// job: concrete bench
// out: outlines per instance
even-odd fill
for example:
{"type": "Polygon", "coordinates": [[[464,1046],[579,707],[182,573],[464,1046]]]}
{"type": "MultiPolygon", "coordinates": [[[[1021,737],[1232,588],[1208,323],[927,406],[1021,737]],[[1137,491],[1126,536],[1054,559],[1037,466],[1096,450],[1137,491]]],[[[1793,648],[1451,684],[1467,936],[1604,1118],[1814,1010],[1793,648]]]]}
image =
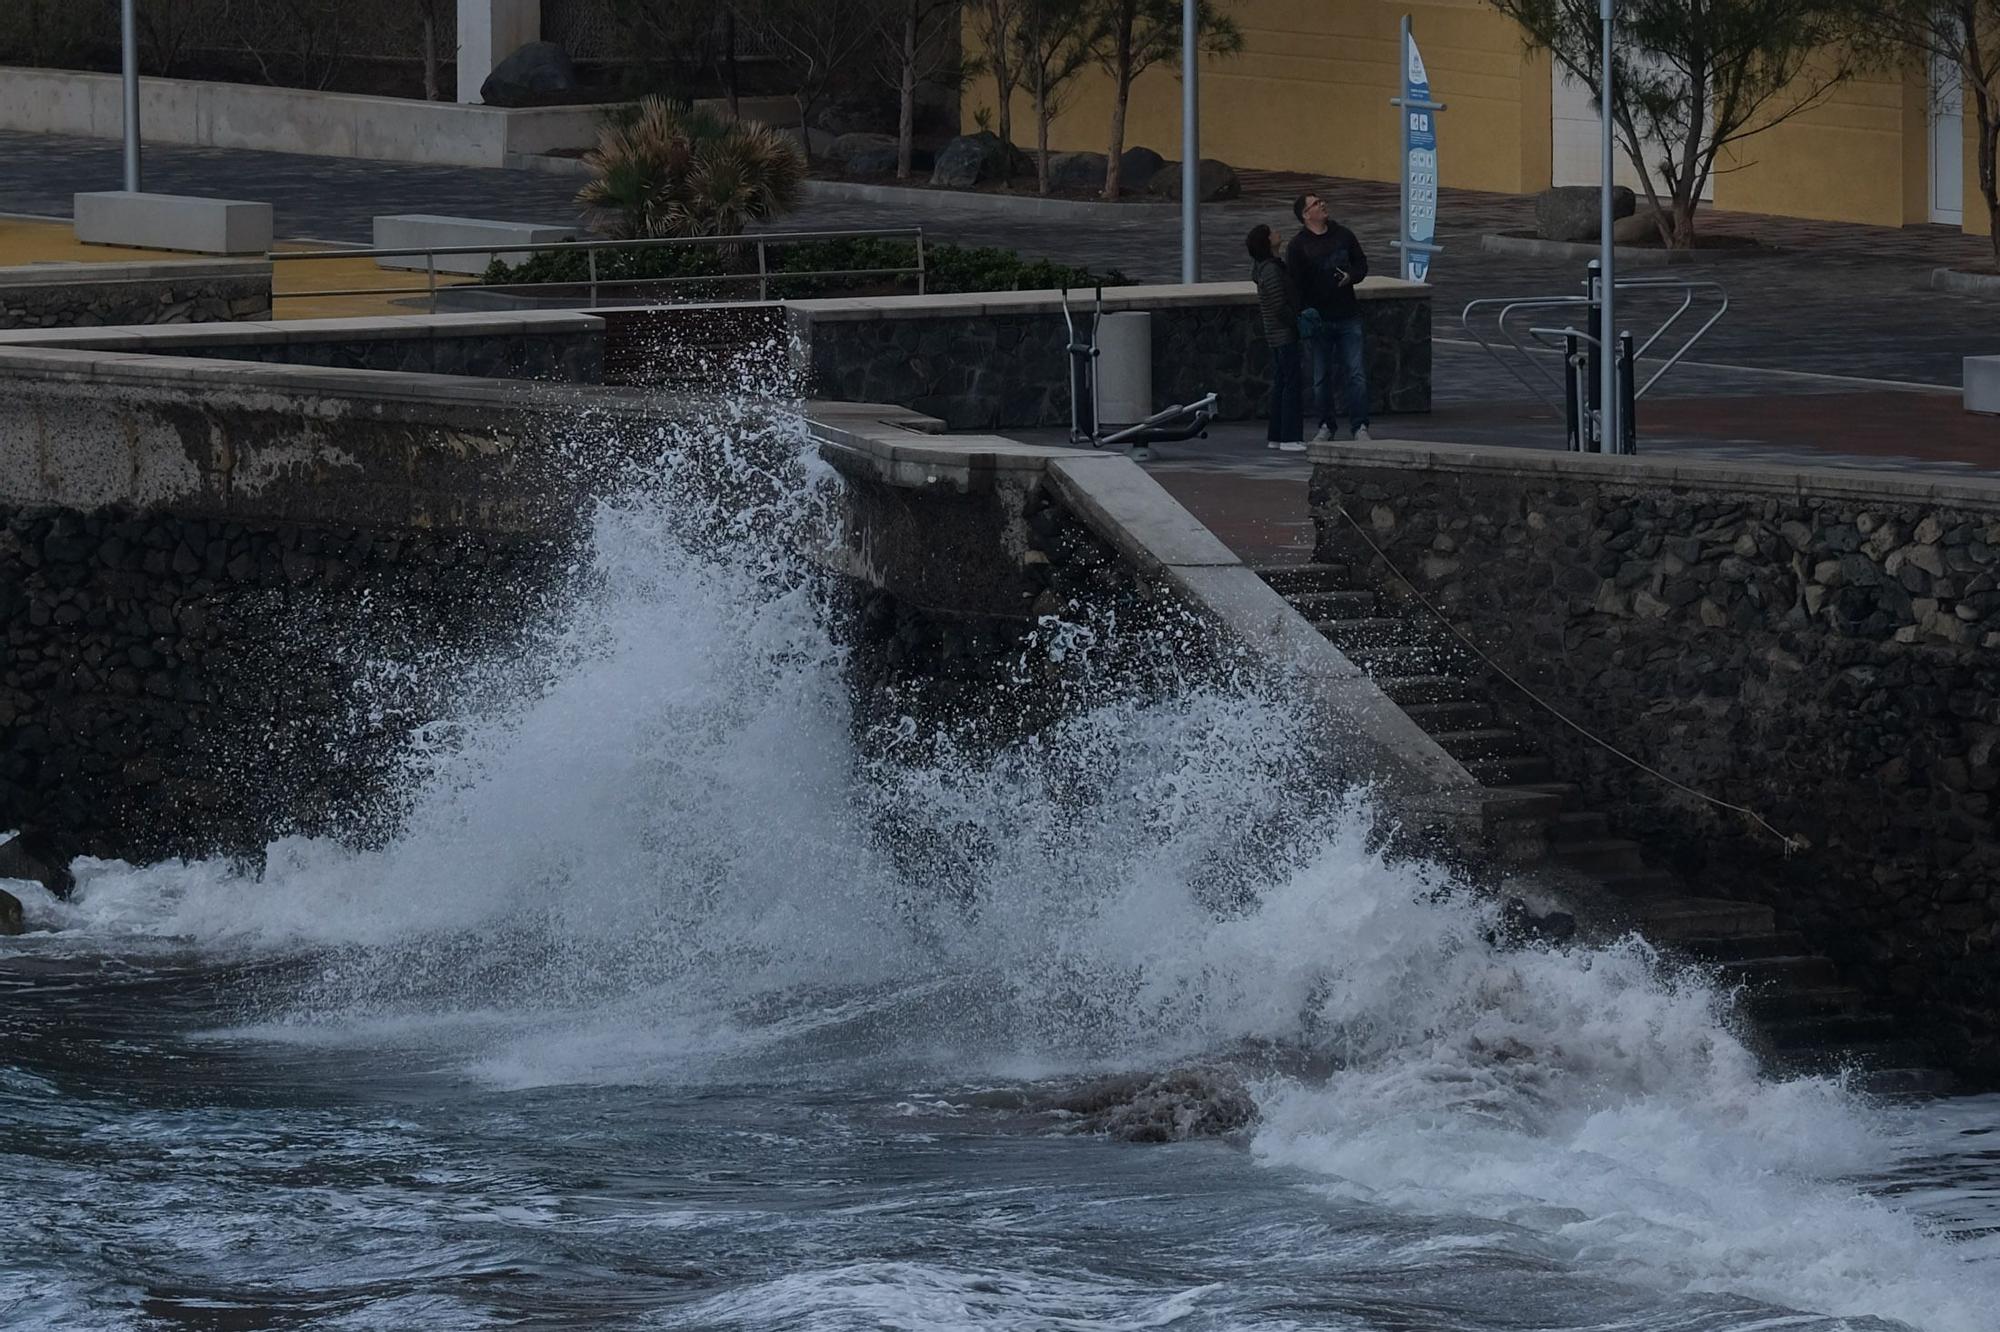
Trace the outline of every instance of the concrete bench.
{"type": "Polygon", "coordinates": [[[1964,357],[1963,364],[1963,403],[1965,410],[1973,413],[2000,415],[2000,356],[1964,357]]]}
{"type": "MultiPolygon", "coordinates": [[[[373,219],[373,244],[376,249],[405,249],[421,247],[449,247],[501,243],[545,245],[578,237],[579,229],[573,226],[526,223],[434,215],[380,215],[373,219]]],[[[533,252],[498,248],[488,252],[436,256],[437,272],[477,275],[483,273],[495,257],[511,264],[525,261],[533,252]]],[[[386,269],[427,270],[425,255],[377,258],[378,265],[386,269]]]]}
{"type": "Polygon", "coordinates": [[[109,191],[80,193],[73,196],[74,235],[80,242],[216,254],[263,254],[271,250],[273,234],[272,207],[267,203],[139,192],[109,191]]]}

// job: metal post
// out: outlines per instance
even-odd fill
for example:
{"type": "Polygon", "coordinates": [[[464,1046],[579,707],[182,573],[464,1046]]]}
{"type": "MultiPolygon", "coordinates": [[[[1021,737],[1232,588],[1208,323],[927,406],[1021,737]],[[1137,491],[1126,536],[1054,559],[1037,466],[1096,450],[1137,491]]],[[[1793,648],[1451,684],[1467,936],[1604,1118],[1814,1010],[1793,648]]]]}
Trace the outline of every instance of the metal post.
{"type": "Polygon", "coordinates": [[[592,248],[586,250],[589,286],[589,307],[595,309],[598,305],[598,273],[597,250],[592,248]]]}
{"type": "Polygon", "coordinates": [[[1619,432],[1617,451],[1628,456],[1636,453],[1636,359],[1633,333],[1628,330],[1620,334],[1617,359],[1619,380],[1617,402],[1619,432]]]}
{"type": "Polygon", "coordinates": [[[916,267],[917,291],[919,295],[927,294],[926,258],[924,244],[924,238],[922,230],[918,229],[915,242],[916,256],[916,267]]]}
{"type": "Polygon", "coordinates": [[[121,20],[123,94],[123,189],[135,193],[143,190],[140,153],[140,102],[136,0],[122,0],[121,20]]]}
{"type": "Polygon", "coordinates": [[[427,251],[426,255],[429,313],[433,314],[437,313],[437,276],[436,255],[434,251],[427,251]]]}
{"type": "Polygon", "coordinates": [[[1566,435],[1568,451],[1583,452],[1585,437],[1582,416],[1584,395],[1580,390],[1580,380],[1585,371],[1586,361],[1581,351],[1580,340],[1572,333],[1565,337],[1564,378],[1566,435]]]}
{"type": "Polygon", "coordinates": [[[1584,341],[1583,355],[1585,363],[1582,392],[1584,415],[1581,437],[1583,451],[1603,453],[1616,451],[1607,432],[1609,410],[1604,391],[1611,378],[1609,350],[1599,338],[1603,317],[1603,287],[1601,260],[1591,260],[1587,266],[1587,325],[1592,335],[1584,341]]]}
{"type": "Polygon", "coordinates": [[[1598,331],[1598,367],[1602,378],[1597,391],[1604,415],[1599,428],[1599,451],[1614,451],[1622,436],[1617,424],[1618,396],[1616,384],[1615,327],[1615,273],[1613,200],[1614,180],[1613,94],[1614,63],[1614,0],[1599,0],[1602,25],[1601,114],[1601,307],[1598,331]]]}
{"type": "Polygon", "coordinates": [[[1199,202],[1198,49],[1199,43],[1198,0],[1183,0],[1183,40],[1182,231],[1182,283],[1191,284],[1200,282],[1199,235],[1199,202]]]}

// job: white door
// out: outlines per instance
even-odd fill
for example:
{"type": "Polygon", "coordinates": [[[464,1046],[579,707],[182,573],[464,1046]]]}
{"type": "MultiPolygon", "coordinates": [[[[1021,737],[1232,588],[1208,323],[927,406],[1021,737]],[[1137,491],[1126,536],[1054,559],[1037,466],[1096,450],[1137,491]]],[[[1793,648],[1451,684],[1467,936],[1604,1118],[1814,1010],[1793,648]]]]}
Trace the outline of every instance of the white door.
{"type": "Polygon", "coordinates": [[[1931,76],[1930,217],[1932,222],[1963,226],[1963,166],[1964,154],[1963,93],[1960,68],[1954,60],[1934,59],[1931,76]]]}
{"type": "MultiPolygon", "coordinates": [[[[1601,157],[1601,120],[1589,87],[1558,67],[1552,82],[1552,185],[1599,185],[1601,157]]],[[[1621,146],[1614,150],[1614,183],[1625,185],[1644,198],[1638,172],[1621,146]]],[[[1713,176],[1705,184],[1701,197],[1704,201],[1713,199],[1713,176]]],[[[1666,183],[1655,171],[1655,186],[1665,191],[1666,183]]]]}

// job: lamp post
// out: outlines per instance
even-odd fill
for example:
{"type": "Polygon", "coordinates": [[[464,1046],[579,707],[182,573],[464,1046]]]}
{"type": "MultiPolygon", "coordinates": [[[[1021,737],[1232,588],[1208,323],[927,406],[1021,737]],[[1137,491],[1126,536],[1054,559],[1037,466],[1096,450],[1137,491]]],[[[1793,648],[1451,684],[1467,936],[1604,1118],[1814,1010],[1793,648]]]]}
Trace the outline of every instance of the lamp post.
{"type": "Polygon", "coordinates": [[[1199,237],[1198,20],[1198,0],[1183,0],[1182,199],[1182,283],[1192,284],[1200,281],[1199,237]]]}
{"type": "Polygon", "coordinates": [[[1600,261],[1601,303],[1598,352],[1601,381],[1598,450],[1607,454],[1621,449],[1622,436],[1619,432],[1616,351],[1613,188],[1614,156],[1612,99],[1613,89],[1613,25],[1615,0],[1600,0],[1599,12],[1602,25],[1601,118],[1601,253],[1600,261]]]}
{"type": "Polygon", "coordinates": [[[121,22],[123,93],[123,189],[135,193],[142,189],[140,153],[140,118],[136,0],[122,0],[121,22]]]}

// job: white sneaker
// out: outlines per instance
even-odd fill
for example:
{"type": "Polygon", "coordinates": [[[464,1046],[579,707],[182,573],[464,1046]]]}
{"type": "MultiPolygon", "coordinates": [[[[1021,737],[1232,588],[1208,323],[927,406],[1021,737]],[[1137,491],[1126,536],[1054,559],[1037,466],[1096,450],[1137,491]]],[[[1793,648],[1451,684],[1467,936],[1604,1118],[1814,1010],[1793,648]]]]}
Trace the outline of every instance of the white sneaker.
{"type": "Polygon", "coordinates": [[[1143,444],[1138,444],[1129,447],[1128,457],[1135,462],[1143,462],[1150,461],[1154,455],[1148,446],[1143,444]]]}
{"type": "Polygon", "coordinates": [[[1334,439],[1333,430],[1328,426],[1323,424],[1313,437],[1312,442],[1328,442],[1334,439]]]}
{"type": "Polygon", "coordinates": [[[1290,441],[1271,445],[1285,452],[1298,453],[1306,452],[1307,446],[1302,442],[1290,441]]]}
{"type": "Polygon", "coordinates": [[[1364,424],[1355,428],[1352,436],[1353,442],[1371,442],[1372,438],[1368,426],[1364,424]]]}
{"type": "Polygon", "coordinates": [[[1274,450],[1279,450],[1285,446],[1280,442],[1275,440],[1269,440],[1267,443],[1267,449],[1274,450]]]}

